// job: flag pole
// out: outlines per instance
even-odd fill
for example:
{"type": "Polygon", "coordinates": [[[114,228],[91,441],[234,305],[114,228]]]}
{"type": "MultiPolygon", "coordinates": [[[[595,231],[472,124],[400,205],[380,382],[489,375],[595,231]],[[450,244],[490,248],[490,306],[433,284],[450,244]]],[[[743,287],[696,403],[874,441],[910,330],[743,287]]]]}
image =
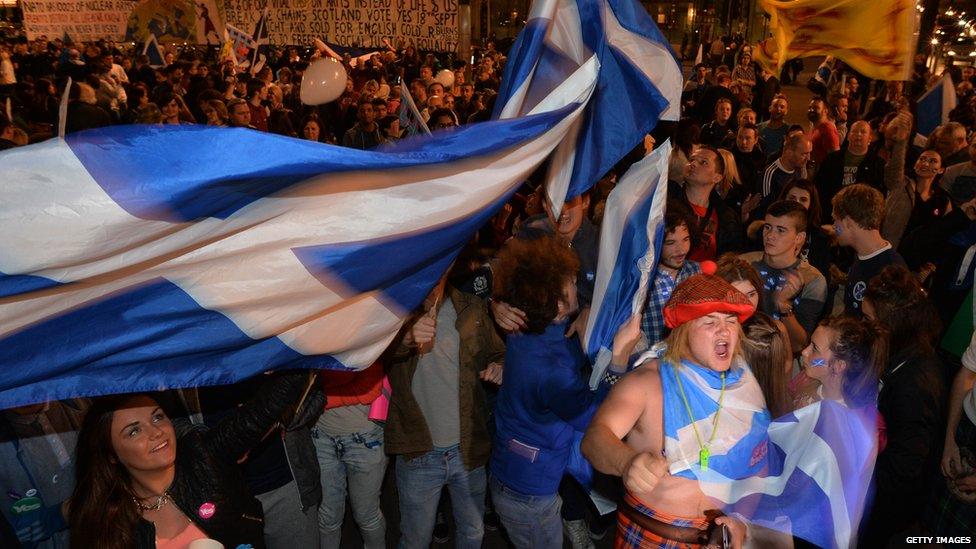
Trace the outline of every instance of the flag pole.
{"type": "Polygon", "coordinates": [[[59,121],[58,134],[59,138],[63,140],[65,135],[68,100],[73,81],[71,77],[68,78],[61,100],[59,107],[59,121]]]}

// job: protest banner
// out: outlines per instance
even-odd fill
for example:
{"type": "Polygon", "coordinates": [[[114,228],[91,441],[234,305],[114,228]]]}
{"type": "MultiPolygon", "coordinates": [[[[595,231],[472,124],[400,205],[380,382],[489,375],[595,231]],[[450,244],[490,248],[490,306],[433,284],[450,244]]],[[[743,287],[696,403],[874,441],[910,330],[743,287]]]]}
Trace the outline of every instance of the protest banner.
{"type": "Polygon", "coordinates": [[[87,0],[83,1],[61,0],[24,0],[21,4],[24,16],[24,25],[29,39],[34,39],[42,35],[46,36],[50,39],[61,38],[66,34],[76,41],[84,41],[105,38],[120,40],[125,36],[130,13],[137,2],[130,0],[87,0]]]}
{"type": "Polygon", "coordinates": [[[268,29],[271,44],[310,44],[315,37],[345,47],[382,47],[382,39],[386,38],[395,43],[402,39],[405,44],[411,44],[420,49],[447,51],[456,50],[458,41],[458,0],[223,0],[222,4],[224,21],[241,28],[253,28],[263,8],[267,7],[269,11],[268,29]]]}
{"type": "Polygon", "coordinates": [[[25,26],[29,38],[45,35],[50,38],[68,35],[79,42],[105,38],[141,43],[152,33],[160,43],[184,42],[216,44],[220,42],[220,32],[224,21],[242,29],[252,29],[264,8],[268,8],[268,31],[271,44],[310,44],[315,37],[342,47],[380,48],[384,38],[426,50],[455,51],[458,43],[458,0],[141,0],[23,0],[25,26]]]}

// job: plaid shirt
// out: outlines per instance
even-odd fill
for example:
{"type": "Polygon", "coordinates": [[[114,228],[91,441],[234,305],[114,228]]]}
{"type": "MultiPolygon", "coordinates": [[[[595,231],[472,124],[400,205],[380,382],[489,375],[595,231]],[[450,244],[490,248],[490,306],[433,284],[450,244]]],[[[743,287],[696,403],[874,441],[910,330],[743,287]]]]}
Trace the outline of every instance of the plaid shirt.
{"type": "Polygon", "coordinates": [[[663,315],[663,308],[671,296],[676,286],[683,281],[693,275],[701,272],[700,264],[696,261],[686,260],[678,271],[675,279],[663,271],[659,269],[648,293],[648,300],[641,321],[641,332],[648,348],[663,339],[666,328],[663,315]]]}

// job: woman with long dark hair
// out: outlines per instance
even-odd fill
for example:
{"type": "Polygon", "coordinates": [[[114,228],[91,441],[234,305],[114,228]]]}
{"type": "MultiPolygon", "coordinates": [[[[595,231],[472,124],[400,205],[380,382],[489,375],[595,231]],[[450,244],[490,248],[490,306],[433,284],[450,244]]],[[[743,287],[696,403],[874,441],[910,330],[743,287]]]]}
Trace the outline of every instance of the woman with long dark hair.
{"type": "Polygon", "coordinates": [[[174,424],[152,396],[143,394],[111,396],[98,400],[88,412],[79,433],[77,446],[76,485],[68,508],[72,547],[111,549],[182,547],[197,539],[213,538],[228,547],[249,546],[256,549],[264,547],[262,504],[251,495],[242,478],[236,463],[270,431],[286,410],[296,402],[309,379],[305,371],[283,374],[267,383],[253,399],[213,429],[174,424]]]}
{"type": "Polygon", "coordinates": [[[887,445],[879,454],[875,470],[876,497],[874,507],[861,537],[861,545],[867,547],[884,547],[890,540],[902,538],[895,535],[920,518],[931,486],[937,478],[940,457],[939,450],[945,430],[943,369],[935,350],[941,324],[934,308],[913,274],[903,265],[889,265],[869,281],[864,295],[863,312],[866,318],[877,320],[890,331],[890,357],[880,379],[882,383],[877,405],[886,425],[887,445]]]}

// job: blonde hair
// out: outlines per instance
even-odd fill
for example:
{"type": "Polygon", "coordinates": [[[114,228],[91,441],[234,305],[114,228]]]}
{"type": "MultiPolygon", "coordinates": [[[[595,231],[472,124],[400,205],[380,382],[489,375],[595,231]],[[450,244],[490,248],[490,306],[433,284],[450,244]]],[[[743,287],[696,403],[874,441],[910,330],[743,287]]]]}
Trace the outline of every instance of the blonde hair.
{"type": "Polygon", "coordinates": [[[723,194],[735,185],[742,185],[741,178],[737,169],[735,158],[729,150],[723,149],[718,149],[718,153],[721,155],[725,165],[725,169],[722,181],[720,181],[718,186],[722,191],[723,194]]]}

